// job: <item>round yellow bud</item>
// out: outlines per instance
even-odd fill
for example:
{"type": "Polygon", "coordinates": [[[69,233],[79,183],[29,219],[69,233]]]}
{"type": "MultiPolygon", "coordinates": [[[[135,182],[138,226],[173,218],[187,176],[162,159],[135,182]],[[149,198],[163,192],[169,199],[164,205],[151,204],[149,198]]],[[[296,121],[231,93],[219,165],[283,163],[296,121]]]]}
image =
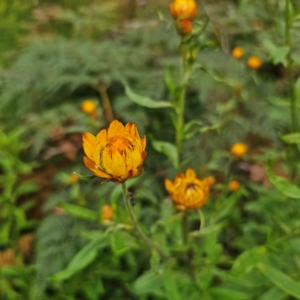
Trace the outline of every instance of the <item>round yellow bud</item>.
{"type": "Polygon", "coordinates": [[[257,69],[261,67],[262,63],[261,59],[259,57],[255,56],[251,56],[247,61],[247,64],[250,69],[257,69]]]}
{"type": "Polygon", "coordinates": [[[240,183],[238,181],[232,180],[234,181],[230,181],[228,185],[229,190],[233,191],[237,191],[240,187],[240,183]]]}
{"type": "Polygon", "coordinates": [[[235,47],[232,51],[232,57],[236,59],[240,59],[244,54],[244,52],[243,48],[239,47],[235,47]]]}
{"type": "Polygon", "coordinates": [[[248,149],[247,145],[243,143],[236,143],[231,147],[230,151],[233,155],[239,158],[243,157],[246,153],[248,149]]]}
{"type": "Polygon", "coordinates": [[[92,100],[86,100],[82,102],[81,106],[81,110],[85,113],[91,115],[93,115],[96,111],[96,107],[97,109],[96,103],[92,100]]]}

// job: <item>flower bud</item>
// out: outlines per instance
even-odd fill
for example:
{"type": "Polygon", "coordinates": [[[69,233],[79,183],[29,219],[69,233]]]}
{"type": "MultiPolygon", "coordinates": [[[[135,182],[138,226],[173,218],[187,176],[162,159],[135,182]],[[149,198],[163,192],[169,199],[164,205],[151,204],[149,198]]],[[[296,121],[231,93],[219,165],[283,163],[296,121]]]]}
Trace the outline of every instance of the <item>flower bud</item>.
{"type": "Polygon", "coordinates": [[[261,59],[259,57],[255,56],[251,56],[247,61],[247,64],[250,69],[257,69],[261,67],[262,63],[261,59]]]}
{"type": "Polygon", "coordinates": [[[229,190],[233,191],[237,191],[240,187],[240,183],[238,181],[232,180],[234,181],[230,181],[228,185],[229,190]]]}
{"type": "Polygon", "coordinates": [[[244,54],[244,52],[243,48],[239,47],[235,47],[232,51],[232,57],[236,59],[240,59],[244,54]]]}
{"type": "Polygon", "coordinates": [[[230,150],[233,155],[239,158],[243,157],[246,153],[248,149],[247,145],[243,143],[235,143],[231,148],[230,150]]]}
{"type": "Polygon", "coordinates": [[[197,13],[197,5],[195,1],[193,0],[174,0],[170,5],[170,11],[172,16],[176,19],[188,19],[192,20],[196,17],[197,13]]]}

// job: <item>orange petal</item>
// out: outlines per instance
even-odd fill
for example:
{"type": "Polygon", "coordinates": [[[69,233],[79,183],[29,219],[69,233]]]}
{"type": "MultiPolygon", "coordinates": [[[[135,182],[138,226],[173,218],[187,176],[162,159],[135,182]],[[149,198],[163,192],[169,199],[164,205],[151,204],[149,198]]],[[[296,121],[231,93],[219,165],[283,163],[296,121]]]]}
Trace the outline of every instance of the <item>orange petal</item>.
{"type": "Polygon", "coordinates": [[[95,163],[95,162],[88,158],[89,157],[84,157],[83,159],[84,163],[86,166],[88,168],[97,176],[101,178],[106,178],[106,179],[110,177],[109,175],[105,173],[101,170],[98,167],[95,163]]]}
{"type": "Polygon", "coordinates": [[[114,120],[110,125],[108,129],[108,139],[112,138],[114,136],[118,135],[122,135],[124,133],[124,129],[125,129],[122,123],[116,120],[114,120]]]}
{"type": "Polygon", "coordinates": [[[93,159],[94,154],[96,146],[96,137],[90,133],[89,132],[85,132],[83,135],[83,146],[85,154],[91,159],[93,159]]]}
{"type": "Polygon", "coordinates": [[[186,171],[186,178],[189,179],[194,179],[196,176],[196,174],[194,170],[190,168],[189,167],[186,171]]]}
{"type": "Polygon", "coordinates": [[[173,189],[173,184],[171,180],[167,179],[165,179],[164,185],[165,183],[165,187],[170,193],[173,189]]]}
{"type": "Polygon", "coordinates": [[[141,142],[142,148],[144,151],[146,147],[146,136],[143,137],[145,138],[141,138],[141,142]]]}
{"type": "Polygon", "coordinates": [[[101,144],[100,145],[102,149],[106,144],[108,139],[107,136],[107,131],[108,130],[104,129],[102,130],[98,133],[96,137],[97,145],[101,144]]]}

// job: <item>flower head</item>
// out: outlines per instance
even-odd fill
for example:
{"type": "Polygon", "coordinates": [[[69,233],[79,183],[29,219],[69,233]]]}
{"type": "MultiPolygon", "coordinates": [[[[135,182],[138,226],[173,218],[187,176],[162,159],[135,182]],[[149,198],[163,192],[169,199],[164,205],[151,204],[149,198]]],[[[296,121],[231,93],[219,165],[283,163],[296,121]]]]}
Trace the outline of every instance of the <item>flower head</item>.
{"type": "Polygon", "coordinates": [[[259,57],[255,56],[252,56],[248,58],[247,63],[248,67],[252,69],[257,69],[261,67],[262,63],[261,59],[259,57]]]}
{"type": "Polygon", "coordinates": [[[165,186],[169,193],[171,198],[176,206],[178,210],[196,209],[205,205],[209,195],[210,184],[208,179],[201,180],[201,179],[197,177],[193,169],[189,168],[184,175],[182,172],[178,174],[173,182],[167,178],[165,181],[165,186]]]}
{"type": "Polygon", "coordinates": [[[126,179],[139,176],[143,171],[143,164],[146,154],[145,148],[146,144],[146,137],[140,138],[136,125],[130,122],[125,126],[115,119],[110,125],[108,129],[103,129],[95,136],[92,134],[87,132],[83,134],[83,146],[86,157],[84,157],[84,164],[97,176],[106,180],[123,183],[126,179]]]}
{"type": "Polygon", "coordinates": [[[237,191],[240,187],[240,183],[238,181],[232,180],[234,181],[230,181],[228,185],[229,190],[233,191],[237,191]]]}
{"type": "Polygon", "coordinates": [[[176,19],[188,19],[192,20],[196,17],[197,13],[197,5],[195,1],[193,0],[174,0],[170,5],[170,11],[172,16],[176,19]]]}
{"type": "Polygon", "coordinates": [[[242,47],[235,47],[232,51],[232,57],[236,59],[240,59],[244,54],[244,51],[242,47]]]}
{"type": "Polygon", "coordinates": [[[187,35],[191,34],[192,30],[193,30],[192,23],[189,19],[181,19],[180,21],[179,19],[178,26],[178,30],[181,35],[187,35]]]}
{"type": "Polygon", "coordinates": [[[85,113],[91,115],[95,113],[96,111],[96,107],[97,109],[96,103],[92,100],[84,100],[81,104],[81,110],[85,113]]]}
{"type": "Polygon", "coordinates": [[[231,148],[230,150],[233,155],[239,158],[243,157],[246,153],[248,149],[247,145],[243,143],[235,143],[231,148]]]}

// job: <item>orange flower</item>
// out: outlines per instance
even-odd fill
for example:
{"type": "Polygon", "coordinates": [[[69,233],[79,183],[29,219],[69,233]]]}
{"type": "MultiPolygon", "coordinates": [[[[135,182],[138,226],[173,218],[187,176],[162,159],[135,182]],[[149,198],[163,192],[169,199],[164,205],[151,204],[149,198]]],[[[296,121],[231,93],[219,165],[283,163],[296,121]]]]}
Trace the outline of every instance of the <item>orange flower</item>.
{"type": "Polygon", "coordinates": [[[244,52],[243,48],[239,47],[235,47],[232,51],[232,57],[236,59],[240,59],[244,54],[244,52]]]}
{"type": "Polygon", "coordinates": [[[170,5],[170,11],[172,16],[176,19],[188,19],[192,20],[196,17],[197,13],[197,5],[195,1],[193,0],[174,0],[170,5]]]}
{"type": "Polygon", "coordinates": [[[96,107],[97,109],[96,103],[92,100],[86,100],[81,103],[81,110],[85,113],[89,115],[94,116],[96,113],[96,107]]]}
{"type": "Polygon", "coordinates": [[[236,191],[240,188],[240,184],[239,182],[234,180],[235,181],[230,181],[228,185],[228,188],[232,191],[236,191]]]}
{"type": "Polygon", "coordinates": [[[248,149],[247,145],[243,143],[235,143],[231,148],[230,150],[233,155],[239,158],[243,157],[246,153],[248,149]]]}
{"type": "Polygon", "coordinates": [[[104,205],[102,208],[102,221],[107,221],[111,219],[113,215],[113,208],[109,205],[104,205]]]}
{"type": "Polygon", "coordinates": [[[205,205],[209,195],[210,184],[207,178],[203,180],[197,177],[193,169],[189,168],[184,175],[182,172],[178,174],[173,182],[167,178],[165,181],[165,186],[169,193],[171,198],[176,206],[178,210],[196,209],[205,205]]]}
{"type": "Polygon", "coordinates": [[[257,69],[261,67],[262,63],[261,59],[259,57],[255,56],[251,56],[247,61],[247,64],[249,68],[253,69],[257,69]]]}
{"type": "Polygon", "coordinates": [[[215,178],[216,177],[210,176],[206,178],[209,184],[211,185],[215,184],[216,180],[215,178]]]}
{"type": "Polygon", "coordinates": [[[178,30],[180,34],[185,35],[189,35],[192,31],[193,30],[192,23],[189,19],[183,19],[178,22],[178,30]]]}
{"type": "Polygon", "coordinates": [[[146,154],[145,148],[146,144],[146,137],[142,138],[139,135],[136,125],[130,122],[124,127],[123,124],[116,120],[114,120],[110,125],[108,129],[103,129],[95,136],[92,134],[87,132],[83,134],[83,145],[84,151],[87,157],[84,157],[84,164],[97,176],[107,180],[121,183],[130,178],[139,176],[144,171],[143,164],[146,154]]]}

